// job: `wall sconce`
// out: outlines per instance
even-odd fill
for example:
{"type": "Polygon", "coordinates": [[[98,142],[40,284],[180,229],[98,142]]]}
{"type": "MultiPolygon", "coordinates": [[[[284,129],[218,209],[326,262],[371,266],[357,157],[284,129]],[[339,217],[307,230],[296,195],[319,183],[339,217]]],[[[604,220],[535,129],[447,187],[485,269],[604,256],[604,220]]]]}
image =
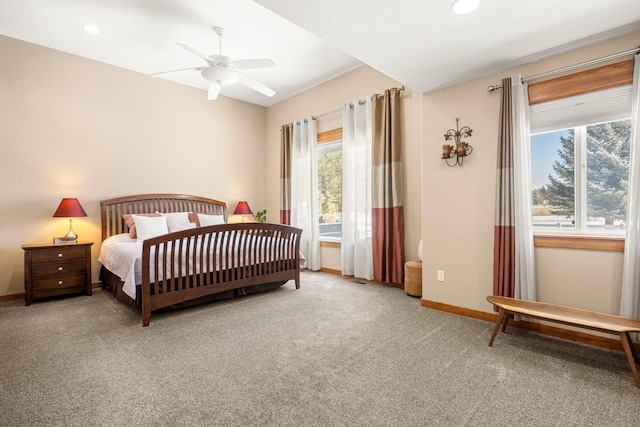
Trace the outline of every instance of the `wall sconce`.
{"type": "Polygon", "coordinates": [[[467,138],[472,136],[472,129],[465,125],[462,129],[459,129],[459,118],[456,118],[456,130],[450,129],[443,135],[446,141],[453,139],[455,141],[455,145],[444,144],[443,147],[442,159],[445,159],[448,166],[462,165],[464,158],[472,153],[473,147],[466,142],[461,140],[462,136],[467,138]],[[448,159],[454,159],[453,164],[449,163],[448,159]]]}

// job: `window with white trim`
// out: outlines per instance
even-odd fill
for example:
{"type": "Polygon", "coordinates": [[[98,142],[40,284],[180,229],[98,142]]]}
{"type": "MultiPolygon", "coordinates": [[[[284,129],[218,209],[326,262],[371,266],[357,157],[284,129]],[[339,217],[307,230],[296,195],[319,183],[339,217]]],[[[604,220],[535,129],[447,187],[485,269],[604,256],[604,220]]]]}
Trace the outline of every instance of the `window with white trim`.
{"type": "Polygon", "coordinates": [[[555,231],[563,233],[606,234],[615,235],[624,233],[626,219],[631,127],[631,87],[627,85],[556,100],[530,106],[531,135],[532,213],[534,231],[555,231]]]}

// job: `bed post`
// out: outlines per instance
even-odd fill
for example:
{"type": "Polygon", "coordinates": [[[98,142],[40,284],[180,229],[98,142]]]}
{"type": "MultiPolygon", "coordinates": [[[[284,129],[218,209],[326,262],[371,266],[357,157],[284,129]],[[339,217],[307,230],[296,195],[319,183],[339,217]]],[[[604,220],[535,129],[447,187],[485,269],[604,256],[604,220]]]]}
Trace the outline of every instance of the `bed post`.
{"type": "Polygon", "coordinates": [[[150,278],[149,263],[150,252],[150,248],[147,242],[143,242],[142,261],[142,293],[141,297],[142,305],[142,313],[143,327],[149,326],[151,313],[151,307],[150,278]]]}
{"type": "Polygon", "coordinates": [[[296,289],[300,289],[300,273],[301,269],[300,262],[300,242],[302,231],[301,229],[295,229],[293,238],[295,239],[294,245],[295,263],[296,270],[295,277],[295,285],[296,289]]]}
{"type": "Polygon", "coordinates": [[[150,307],[150,303],[147,299],[143,299],[142,304],[142,315],[143,327],[149,326],[150,322],[151,312],[150,307]]]}

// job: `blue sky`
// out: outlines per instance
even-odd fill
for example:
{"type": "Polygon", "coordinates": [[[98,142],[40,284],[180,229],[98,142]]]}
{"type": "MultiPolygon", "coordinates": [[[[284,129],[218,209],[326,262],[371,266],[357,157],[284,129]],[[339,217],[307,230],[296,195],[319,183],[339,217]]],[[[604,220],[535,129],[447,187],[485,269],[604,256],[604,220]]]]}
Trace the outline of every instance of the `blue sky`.
{"type": "Polygon", "coordinates": [[[531,159],[532,189],[536,189],[548,183],[548,176],[553,173],[552,164],[558,157],[558,151],[561,147],[560,136],[568,136],[568,131],[562,130],[543,134],[532,135],[531,140],[531,159]]]}

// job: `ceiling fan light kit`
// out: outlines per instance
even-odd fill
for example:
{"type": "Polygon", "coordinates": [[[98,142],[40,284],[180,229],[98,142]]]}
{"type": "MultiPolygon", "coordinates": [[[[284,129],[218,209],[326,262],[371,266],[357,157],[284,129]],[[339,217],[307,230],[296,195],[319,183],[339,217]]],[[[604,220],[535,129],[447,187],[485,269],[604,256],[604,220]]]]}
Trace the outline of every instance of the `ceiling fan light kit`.
{"type": "Polygon", "coordinates": [[[164,74],[189,70],[193,70],[200,71],[202,77],[210,83],[207,96],[207,100],[215,100],[220,92],[221,88],[239,82],[252,89],[265,95],[270,97],[274,95],[275,91],[262,83],[237,70],[242,69],[251,69],[272,67],[276,64],[270,59],[249,59],[232,61],[230,57],[222,55],[222,42],[223,28],[214,26],[213,29],[219,37],[219,51],[217,55],[214,54],[207,56],[185,44],[176,43],[181,47],[190,53],[198,57],[206,62],[207,66],[187,68],[168,71],[153,74],[150,76],[155,77],[164,74]]]}
{"type": "Polygon", "coordinates": [[[210,67],[202,70],[201,74],[207,81],[212,82],[219,82],[222,86],[229,85],[236,83],[239,79],[238,73],[234,70],[226,68],[218,68],[210,67]]]}

